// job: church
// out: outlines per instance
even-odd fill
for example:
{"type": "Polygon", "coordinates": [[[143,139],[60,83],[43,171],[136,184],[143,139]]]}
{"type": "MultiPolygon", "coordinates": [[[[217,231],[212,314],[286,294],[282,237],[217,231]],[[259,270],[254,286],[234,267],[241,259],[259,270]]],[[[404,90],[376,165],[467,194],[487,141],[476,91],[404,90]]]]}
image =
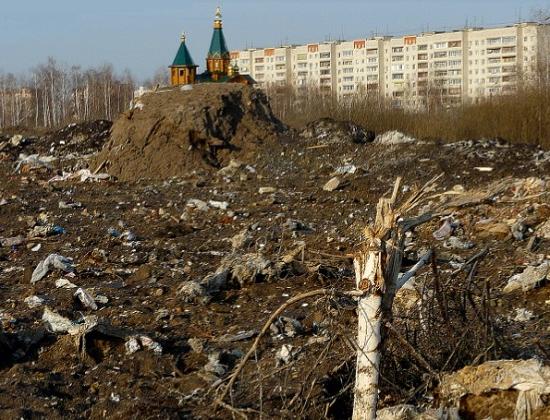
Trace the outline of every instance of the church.
{"type": "Polygon", "coordinates": [[[249,85],[256,83],[250,76],[239,74],[239,69],[237,65],[231,65],[230,53],[227,46],[223,31],[222,16],[220,6],[216,11],[214,23],[214,30],[210,46],[206,60],[206,70],[201,74],[197,74],[197,70],[198,66],[195,64],[187,47],[185,34],[181,36],[181,42],[175,58],[170,68],[170,78],[172,86],[200,83],[237,83],[249,85]]]}

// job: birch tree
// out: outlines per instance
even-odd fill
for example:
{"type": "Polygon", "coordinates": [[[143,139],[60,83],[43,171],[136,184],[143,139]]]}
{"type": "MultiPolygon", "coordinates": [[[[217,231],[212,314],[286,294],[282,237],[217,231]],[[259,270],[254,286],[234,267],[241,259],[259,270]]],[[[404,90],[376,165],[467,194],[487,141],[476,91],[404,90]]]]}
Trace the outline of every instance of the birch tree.
{"type": "Polygon", "coordinates": [[[357,290],[363,293],[358,303],[357,364],[353,416],[353,420],[368,420],[375,419],[378,399],[381,357],[383,353],[386,323],[392,322],[392,307],[396,292],[428,261],[431,253],[424,255],[416,265],[406,273],[400,274],[405,244],[406,233],[433,218],[429,213],[413,218],[404,218],[414,209],[418,207],[427,192],[432,190],[438,177],[432,180],[397,208],[396,203],[401,180],[396,181],[391,198],[381,198],[378,203],[374,225],[365,227],[364,234],[366,240],[363,249],[355,256],[354,263],[357,290]]]}

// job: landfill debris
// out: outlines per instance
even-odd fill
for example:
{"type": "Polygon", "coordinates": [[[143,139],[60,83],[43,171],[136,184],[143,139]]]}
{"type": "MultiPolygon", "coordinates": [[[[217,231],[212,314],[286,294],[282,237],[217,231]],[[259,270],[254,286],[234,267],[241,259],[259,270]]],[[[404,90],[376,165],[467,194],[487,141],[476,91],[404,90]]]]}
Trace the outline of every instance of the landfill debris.
{"type": "Polygon", "coordinates": [[[374,139],[373,143],[379,145],[397,145],[417,143],[419,141],[398,131],[389,131],[380,135],[379,135],[374,139]]]}
{"type": "Polygon", "coordinates": [[[334,177],[328,181],[323,187],[323,190],[326,191],[331,192],[336,190],[341,187],[341,182],[340,178],[336,177],[334,177]]]}
{"type": "Polygon", "coordinates": [[[224,201],[225,202],[211,200],[207,203],[210,207],[222,210],[227,210],[229,206],[229,203],[224,201]]]}
{"type": "Polygon", "coordinates": [[[51,332],[56,333],[65,333],[75,327],[75,324],[67,318],[62,316],[46,307],[44,310],[42,318],[43,321],[51,332]]]}
{"type": "Polygon", "coordinates": [[[209,207],[207,203],[201,200],[195,199],[191,199],[187,201],[187,206],[202,211],[208,211],[209,207]]]}
{"type": "Polygon", "coordinates": [[[61,270],[67,273],[71,273],[74,272],[73,260],[69,258],[62,256],[58,254],[50,254],[47,258],[40,262],[32,273],[31,282],[33,284],[37,282],[47,275],[49,271],[53,268],[61,270]]]}
{"type": "Polygon", "coordinates": [[[445,241],[443,245],[445,248],[454,249],[459,249],[466,250],[474,248],[475,246],[474,242],[466,240],[462,240],[462,239],[455,236],[451,236],[446,240],[445,241]]]}
{"type": "Polygon", "coordinates": [[[288,364],[294,359],[300,350],[289,344],[283,344],[276,354],[275,356],[276,366],[277,367],[288,364]]]}
{"type": "Polygon", "coordinates": [[[3,247],[15,247],[21,245],[25,242],[25,238],[20,235],[15,237],[9,238],[1,238],[0,241],[0,245],[3,247]]]}
{"type": "Polygon", "coordinates": [[[302,324],[296,319],[284,316],[281,316],[274,322],[270,325],[270,330],[272,334],[283,337],[287,337],[292,338],[302,334],[304,330],[302,324]]]}
{"type": "Polygon", "coordinates": [[[526,292],[535,288],[548,279],[550,274],[550,261],[546,261],[538,266],[529,266],[522,272],[511,277],[503,290],[504,293],[510,293],[514,291],[519,290],[526,292]]]}
{"type": "Polygon", "coordinates": [[[276,192],[277,190],[276,188],[272,187],[260,187],[258,191],[259,194],[271,194],[276,192]]]}
{"type": "Polygon", "coordinates": [[[126,354],[129,355],[133,354],[142,349],[149,350],[158,355],[162,354],[163,350],[161,345],[150,338],[146,336],[140,335],[142,336],[133,336],[129,337],[125,343],[126,354]]]}
{"type": "Polygon", "coordinates": [[[57,159],[52,156],[41,156],[38,154],[27,155],[22,153],[17,161],[15,170],[17,173],[23,171],[30,171],[36,169],[42,168],[46,168],[51,169],[53,164],[57,159]]]}
{"type": "Polygon", "coordinates": [[[61,279],[56,280],[55,284],[56,288],[63,288],[68,289],[77,288],[77,286],[69,281],[69,280],[63,278],[59,278],[61,279]]]}
{"type": "Polygon", "coordinates": [[[338,144],[347,143],[364,144],[372,142],[375,137],[374,132],[365,129],[349,121],[340,121],[330,118],[322,118],[308,123],[304,129],[298,135],[309,141],[316,141],[325,144],[338,144]]]}
{"type": "Polygon", "coordinates": [[[457,226],[457,225],[453,220],[452,218],[445,218],[441,226],[437,231],[433,233],[433,236],[436,240],[441,241],[451,236],[457,226]]]}
{"type": "Polygon", "coordinates": [[[516,312],[515,316],[512,320],[519,322],[527,322],[535,318],[535,316],[533,312],[528,310],[525,308],[516,308],[516,312]]]}
{"type": "Polygon", "coordinates": [[[45,304],[45,299],[41,297],[34,295],[28,297],[24,299],[24,301],[30,309],[33,309],[41,306],[45,304]]]}
{"type": "Polygon", "coordinates": [[[36,226],[30,231],[29,231],[27,236],[29,239],[38,238],[43,238],[51,236],[58,235],[66,233],[65,229],[59,226],[52,224],[48,224],[46,225],[40,225],[36,226]]]}
{"type": "Polygon", "coordinates": [[[469,395],[487,397],[487,405],[491,406],[490,395],[497,391],[517,391],[516,404],[514,410],[507,415],[511,418],[526,420],[530,419],[533,411],[542,406],[541,396],[550,394],[550,368],[537,359],[527,360],[500,360],[487,362],[477,366],[468,366],[457,372],[442,375],[439,391],[441,398],[453,403],[457,408],[461,401],[469,395]]]}
{"type": "Polygon", "coordinates": [[[241,341],[250,339],[250,338],[254,337],[258,334],[258,330],[251,330],[247,331],[242,331],[238,333],[234,334],[228,334],[224,335],[217,339],[218,342],[223,343],[228,343],[241,341]]]}
{"type": "Polygon", "coordinates": [[[93,310],[97,310],[99,308],[98,307],[94,299],[86,290],[82,288],[78,288],[74,294],[75,297],[86,307],[93,310]]]}
{"type": "Polygon", "coordinates": [[[111,178],[110,174],[104,173],[93,173],[88,169],[82,169],[78,171],[73,173],[64,173],[61,175],[56,176],[52,178],[48,181],[50,183],[67,181],[72,180],[78,180],[81,182],[88,182],[86,181],[98,182],[107,180],[111,178]]]}

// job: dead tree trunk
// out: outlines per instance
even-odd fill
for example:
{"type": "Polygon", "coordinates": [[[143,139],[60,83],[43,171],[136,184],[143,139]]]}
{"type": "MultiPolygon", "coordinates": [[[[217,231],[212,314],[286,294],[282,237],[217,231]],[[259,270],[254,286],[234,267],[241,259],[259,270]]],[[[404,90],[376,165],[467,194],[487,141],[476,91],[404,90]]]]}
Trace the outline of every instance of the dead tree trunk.
{"type": "Polygon", "coordinates": [[[430,220],[432,216],[428,214],[412,219],[402,219],[403,215],[414,209],[431,189],[438,178],[434,178],[399,207],[395,207],[401,179],[396,181],[391,199],[383,198],[379,201],[374,225],[366,227],[364,233],[366,241],[365,246],[355,257],[354,262],[357,289],[365,294],[358,301],[358,323],[356,376],[353,420],[368,420],[375,419],[378,399],[380,367],[385,335],[383,326],[392,319],[392,305],[396,293],[429,259],[429,252],[407,273],[400,275],[406,233],[415,227],[430,220]]]}

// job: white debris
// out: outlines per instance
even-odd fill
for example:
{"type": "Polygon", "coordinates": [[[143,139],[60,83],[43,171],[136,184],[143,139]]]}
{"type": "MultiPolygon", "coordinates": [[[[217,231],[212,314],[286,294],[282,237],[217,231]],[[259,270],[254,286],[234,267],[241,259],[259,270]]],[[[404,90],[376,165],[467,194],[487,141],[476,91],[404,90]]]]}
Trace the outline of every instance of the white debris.
{"type": "Polygon", "coordinates": [[[97,310],[99,308],[98,307],[94,299],[86,290],[82,288],[78,288],[74,295],[74,296],[78,298],[79,300],[84,306],[93,310],[97,310]]]}
{"type": "Polygon", "coordinates": [[[52,167],[52,163],[58,160],[52,156],[41,156],[38,154],[27,155],[23,153],[19,155],[16,166],[15,171],[18,172],[20,171],[22,167],[27,166],[31,169],[35,169],[43,167],[50,168],[52,167]]]}
{"type": "Polygon", "coordinates": [[[334,173],[336,175],[345,175],[347,174],[352,175],[356,173],[358,169],[358,167],[352,164],[347,164],[336,168],[336,169],[334,173]]]}
{"type": "Polygon", "coordinates": [[[49,270],[53,267],[69,273],[74,271],[74,267],[72,259],[62,256],[58,254],[50,254],[46,259],[39,263],[35,269],[32,274],[31,281],[32,284],[36,283],[48,274],[49,270]]]}
{"type": "Polygon", "coordinates": [[[11,137],[9,141],[11,145],[12,146],[16,147],[20,145],[23,141],[23,139],[24,139],[22,135],[18,134],[11,137]]]}
{"type": "Polygon", "coordinates": [[[276,188],[272,187],[261,187],[258,192],[260,193],[258,194],[269,194],[274,193],[278,190],[276,188]]]}
{"type": "Polygon", "coordinates": [[[82,169],[73,173],[69,173],[65,172],[61,175],[56,176],[52,178],[48,181],[49,183],[65,181],[70,180],[78,180],[81,182],[85,182],[90,181],[97,182],[110,179],[110,175],[106,173],[100,173],[96,174],[92,173],[89,169],[82,169]]]}
{"type": "Polygon", "coordinates": [[[336,190],[340,187],[341,183],[340,178],[336,177],[334,177],[328,181],[323,187],[323,190],[326,191],[331,192],[336,190]]]}
{"type": "Polygon", "coordinates": [[[43,314],[42,319],[45,324],[50,331],[56,333],[66,333],[76,325],[67,318],[64,317],[52,311],[47,307],[46,307],[43,314]]]}
{"type": "Polygon", "coordinates": [[[211,200],[207,203],[210,207],[222,210],[226,211],[229,206],[229,203],[224,201],[219,201],[211,200]]]}
{"type": "Polygon", "coordinates": [[[531,320],[535,318],[535,316],[533,312],[528,310],[525,308],[516,308],[516,314],[514,318],[514,321],[521,322],[526,322],[531,320]]]}
{"type": "Polygon", "coordinates": [[[546,261],[537,267],[531,266],[527,267],[522,273],[512,276],[504,288],[504,293],[509,293],[517,290],[528,291],[536,288],[539,284],[548,279],[550,272],[550,261],[546,261]]]}
{"type": "Polygon", "coordinates": [[[194,208],[201,211],[208,211],[209,208],[207,203],[201,200],[197,199],[189,199],[187,203],[187,207],[194,208]]]}
{"type": "Polygon", "coordinates": [[[293,346],[289,344],[284,344],[281,348],[276,354],[275,357],[276,361],[276,365],[279,366],[284,365],[290,363],[296,354],[296,353],[293,346]]]}
{"type": "Polygon", "coordinates": [[[390,131],[379,135],[376,137],[373,143],[380,145],[388,145],[409,144],[416,143],[419,141],[414,138],[406,135],[398,131],[390,131]]]}
{"type": "Polygon", "coordinates": [[[68,289],[77,288],[77,286],[69,281],[69,280],[63,278],[59,278],[61,279],[56,280],[55,284],[56,288],[63,288],[68,289]]]}
{"type": "Polygon", "coordinates": [[[474,167],[474,169],[480,172],[491,172],[495,169],[491,167],[474,167]]]}
{"type": "Polygon", "coordinates": [[[32,309],[42,306],[45,302],[45,300],[38,296],[34,295],[28,297],[24,299],[24,301],[28,306],[31,310],[32,309]]]}
{"type": "Polygon", "coordinates": [[[125,343],[126,355],[130,355],[135,353],[141,349],[141,345],[138,340],[137,337],[130,337],[125,343]]]}

